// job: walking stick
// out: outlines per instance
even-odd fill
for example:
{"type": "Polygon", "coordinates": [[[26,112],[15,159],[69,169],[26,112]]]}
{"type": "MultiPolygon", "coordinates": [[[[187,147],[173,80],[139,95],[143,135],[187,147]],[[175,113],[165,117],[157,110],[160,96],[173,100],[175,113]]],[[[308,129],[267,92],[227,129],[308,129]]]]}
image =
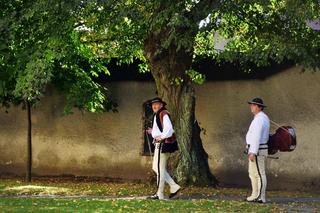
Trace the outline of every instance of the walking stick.
{"type": "Polygon", "coordinates": [[[149,133],[145,132],[146,134],[148,145],[150,156],[153,156],[151,149],[151,144],[149,139],[148,134],[149,133]]]}

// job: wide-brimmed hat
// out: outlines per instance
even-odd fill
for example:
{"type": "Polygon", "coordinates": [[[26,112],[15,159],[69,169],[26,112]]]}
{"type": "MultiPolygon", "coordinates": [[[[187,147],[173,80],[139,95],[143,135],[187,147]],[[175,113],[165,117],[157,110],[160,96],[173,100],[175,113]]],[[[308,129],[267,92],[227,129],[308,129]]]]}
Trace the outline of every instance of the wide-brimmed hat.
{"type": "Polygon", "coordinates": [[[155,98],[154,98],[150,100],[149,101],[148,103],[150,106],[154,103],[159,102],[163,104],[163,106],[167,105],[166,102],[164,102],[161,98],[157,97],[155,98]]]}
{"type": "Polygon", "coordinates": [[[253,104],[258,105],[263,107],[267,107],[268,106],[264,105],[264,103],[262,99],[260,98],[256,98],[252,99],[252,101],[248,101],[248,104],[253,104]]]}

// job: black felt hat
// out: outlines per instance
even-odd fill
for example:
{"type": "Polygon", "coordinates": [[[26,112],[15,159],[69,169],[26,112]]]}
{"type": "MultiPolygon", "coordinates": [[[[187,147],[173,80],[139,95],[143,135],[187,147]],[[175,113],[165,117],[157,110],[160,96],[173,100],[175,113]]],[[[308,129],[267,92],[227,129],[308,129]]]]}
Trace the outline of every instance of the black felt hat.
{"type": "Polygon", "coordinates": [[[252,99],[252,101],[248,101],[248,104],[253,104],[258,105],[263,107],[267,107],[268,106],[264,105],[264,103],[262,99],[260,98],[256,98],[252,99]]]}
{"type": "Polygon", "coordinates": [[[155,98],[154,98],[150,100],[149,99],[149,103],[150,107],[153,103],[159,102],[163,104],[163,106],[167,105],[166,102],[164,102],[161,98],[157,97],[155,98]]]}

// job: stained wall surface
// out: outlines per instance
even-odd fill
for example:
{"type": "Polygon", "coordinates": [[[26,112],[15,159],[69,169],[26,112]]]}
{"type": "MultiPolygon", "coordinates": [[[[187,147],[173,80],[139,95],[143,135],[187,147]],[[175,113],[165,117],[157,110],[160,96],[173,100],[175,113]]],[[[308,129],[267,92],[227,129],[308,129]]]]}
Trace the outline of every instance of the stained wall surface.
{"type": "MultiPolygon", "coordinates": [[[[247,102],[254,97],[262,97],[268,106],[265,111],[272,120],[282,125],[290,125],[296,128],[298,138],[298,146],[294,152],[276,154],[281,158],[267,160],[268,189],[320,189],[320,142],[320,109],[320,73],[306,72],[302,73],[299,68],[292,68],[262,80],[214,81],[210,81],[196,87],[196,116],[203,130],[202,135],[203,144],[209,156],[209,164],[212,172],[219,180],[222,185],[249,186],[249,181],[247,173],[247,159],[243,152],[245,144],[245,135],[252,119],[247,102]]],[[[141,82],[127,81],[125,82],[112,82],[107,85],[118,104],[118,113],[111,113],[93,114],[75,110],[72,115],[62,116],[64,101],[63,97],[54,90],[50,89],[39,105],[32,111],[33,139],[33,173],[40,176],[55,175],[96,176],[129,179],[147,179],[151,172],[151,157],[141,155],[143,143],[143,103],[155,95],[155,85],[151,82],[141,82]]],[[[17,175],[23,176],[25,171],[27,124],[27,113],[20,107],[11,107],[6,114],[3,108],[0,113],[0,176],[17,175]]],[[[275,132],[276,126],[271,125],[271,132],[275,132]]]]}

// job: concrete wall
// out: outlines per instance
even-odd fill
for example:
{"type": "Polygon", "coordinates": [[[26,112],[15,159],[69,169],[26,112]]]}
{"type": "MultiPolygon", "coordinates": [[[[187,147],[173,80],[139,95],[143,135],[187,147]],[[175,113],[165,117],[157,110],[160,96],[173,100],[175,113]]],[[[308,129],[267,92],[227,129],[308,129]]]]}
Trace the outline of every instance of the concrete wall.
{"type": "MultiPolygon", "coordinates": [[[[267,172],[269,189],[320,189],[320,145],[318,141],[320,136],[320,112],[318,108],[320,104],[320,73],[305,72],[301,73],[298,68],[292,68],[263,80],[221,81],[209,82],[197,87],[197,99],[196,114],[202,128],[206,130],[202,137],[204,146],[209,155],[209,162],[211,170],[218,178],[222,185],[228,185],[249,186],[249,180],[247,174],[247,159],[243,153],[245,134],[252,118],[246,101],[258,96],[262,97],[268,106],[266,112],[271,119],[281,124],[293,125],[297,129],[298,145],[295,151],[291,153],[280,153],[278,160],[268,159],[267,172]]],[[[154,96],[155,88],[153,83],[139,82],[113,82],[109,86],[119,106],[119,113],[90,114],[77,111],[72,115],[61,116],[63,108],[63,99],[56,93],[49,94],[33,112],[32,120],[33,124],[33,172],[38,175],[55,175],[70,174],[78,176],[104,176],[116,178],[146,179],[151,172],[151,157],[141,156],[143,139],[142,124],[142,106],[143,102],[154,96]]],[[[11,108],[7,114],[2,110],[0,114],[0,175],[23,175],[25,169],[26,131],[26,112],[18,108],[11,108]]],[[[275,131],[276,127],[272,126],[271,130],[275,131]]]]}
{"type": "MultiPolygon", "coordinates": [[[[205,147],[210,157],[210,163],[212,170],[217,177],[225,183],[240,185],[248,181],[247,172],[247,162],[246,157],[243,153],[245,141],[245,135],[252,118],[248,105],[246,101],[258,96],[263,98],[267,106],[265,112],[269,115],[270,119],[280,124],[290,125],[296,128],[298,145],[295,151],[288,153],[280,153],[275,155],[281,157],[277,160],[273,159],[267,159],[267,172],[269,188],[310,189],[320,189],[320,145],[319,141],[320,135],[320,111],[318,107],[320,104],[320,73],[305,72],[303,73],[297,68],[293,68],[277,74],[264,80],[240,81],[209,82],[198,88],[197,95],[198,104],[197,111],[198,119],[202,125],[207,131],[203,138],[205,147]]],[[[278,128],[271,124],[271,131],[272,133],[278,128]]]]}
{"type": "MultiPolygon", "coordinates": [[[[149,158],[140,156],[142,141],[142,105],[144,101],[152,96],[153,85],[150,83],[146,85],[142,85],[137,82],[127,82],[123,83],[116,83],[109,85],[114,95],[117,99],[119,113],[112,113],[94,114],[75,110],[73,115],[62,116],[63,108],[63,100],[57,93],[47,94],[48,97],[44,98],[41,103],[32,113],[33,135],[33,172],[38,175],[68,175],[70,174],[80,176],[100,176],[128,178],[147,178],[149,169],[149,158]],[[151,91],[145,97],[145,91],[151,91]]],[[[19,108],[11,108],[8,114],[1,112],[0,117],[0,123],[1,127],[0,132],[0,148],[1,152],[0,159],[0,173],[15,174],[22,175],[24,172],[26,153],[26,138],[27,130],[26,111],[23,111],[19,108]]]]}

